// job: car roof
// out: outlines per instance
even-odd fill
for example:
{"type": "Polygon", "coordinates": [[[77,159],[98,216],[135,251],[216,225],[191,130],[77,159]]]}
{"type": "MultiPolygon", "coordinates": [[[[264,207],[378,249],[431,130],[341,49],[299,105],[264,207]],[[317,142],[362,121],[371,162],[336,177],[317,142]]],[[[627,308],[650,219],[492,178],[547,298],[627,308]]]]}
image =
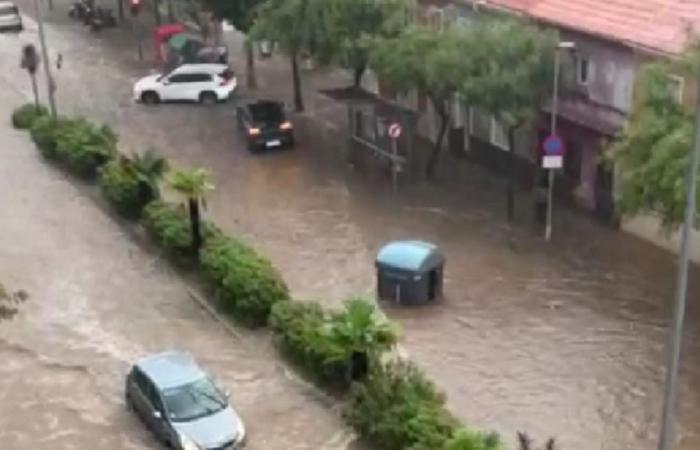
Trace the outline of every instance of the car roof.
{"type": "Polygon", "coordinates": [[[252,101],[246,102],[243,106],[249,109],[254,107],[263,108],[284,108],[284,103],[280,101],[270,100],[258,100],[256,101],[252,101]]]}
{"type": "Polygon", "coordinates": [[[218,74],[225,70],[230,68],[224,64],[184,64],[175,69],[170,73],[179,73],[177,74],[186,73],[203,73],[218,74]]]}
{"type": "Polygon", "coordinates": [[[161,390],[180,386],[191,383],[206,377],[205,373],[188,353],[173,351],[163,353],[146,357],[137,361],[135,365],[161,390]]]}

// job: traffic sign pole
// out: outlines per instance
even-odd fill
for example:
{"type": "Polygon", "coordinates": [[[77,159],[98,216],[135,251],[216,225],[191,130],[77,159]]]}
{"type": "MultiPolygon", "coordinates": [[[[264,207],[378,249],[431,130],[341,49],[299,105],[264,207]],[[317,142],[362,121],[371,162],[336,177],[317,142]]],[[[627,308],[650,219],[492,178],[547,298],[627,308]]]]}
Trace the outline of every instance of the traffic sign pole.
{"type": "Polygon", "coordinates": [[[399,171],[398,158],[398,140],[402,133],[402,129],[400,123],[394,122],[389,126],[388,131],[389,136],[391,140],[392,154],[392,185],[395,193],[398,191],[398,175],[399,171]]]}

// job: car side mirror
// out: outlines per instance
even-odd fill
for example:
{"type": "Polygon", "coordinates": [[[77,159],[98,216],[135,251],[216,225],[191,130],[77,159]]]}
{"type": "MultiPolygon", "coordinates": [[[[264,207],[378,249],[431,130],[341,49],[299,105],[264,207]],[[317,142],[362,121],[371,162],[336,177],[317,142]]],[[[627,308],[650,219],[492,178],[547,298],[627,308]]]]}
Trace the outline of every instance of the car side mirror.
{"type": "Polygon", "coordinates": [[[158,419],[156,420],[161,420],[162,418],[162,412],[157,410],[153,412],[153,418],[158,419]]]}

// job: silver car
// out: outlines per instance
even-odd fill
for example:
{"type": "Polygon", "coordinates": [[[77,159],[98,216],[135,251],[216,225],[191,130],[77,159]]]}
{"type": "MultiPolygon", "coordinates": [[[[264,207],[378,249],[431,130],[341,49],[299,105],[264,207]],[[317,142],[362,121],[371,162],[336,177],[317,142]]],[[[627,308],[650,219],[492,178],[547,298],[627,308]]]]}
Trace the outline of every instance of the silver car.
{"type": "Polygon", "coordinates": [[[23,24],[17,6],[8,1],[0,1],[0,30],[5,31],[23,31],[23,24]]]}
{"type": "Polygon", "coordinates": [[[229,404],[228,395],[213,382],[188,354],[179,352],[168,352],[144,358],[135,363],[127,377],[125,394],[127,405],[139,414],[141,419],[160,441],[170,448],[181,450],[232,450],[241,448],[245,441],[245,428],[239,416],[229,404]]]}

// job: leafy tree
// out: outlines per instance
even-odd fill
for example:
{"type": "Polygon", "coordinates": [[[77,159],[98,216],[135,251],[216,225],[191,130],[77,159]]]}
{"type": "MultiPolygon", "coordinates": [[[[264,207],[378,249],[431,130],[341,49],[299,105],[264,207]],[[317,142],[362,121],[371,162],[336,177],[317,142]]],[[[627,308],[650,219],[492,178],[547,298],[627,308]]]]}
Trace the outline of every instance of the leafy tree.
{"type": "Polygon", "coordinates": [[[316,54],[321,52],[319,46],[325,42],[321,37],[328,35],[324,28],[328,23],[327,15],[329,10],[324,4],[325,0],[268,0],[262,4],[258,10],[251,34],[254,40],[265,40],[277,43],[284,52],[289,56],[291,65],[293,85],[295,110],[301,113],[304,109],[299,59],[302,54],[316,54]]]}
{"type": "Polygon", "coordinates": [[[203,169],[188,170],[175,171],[170,178],[170,184],[173,189],[187,199],[190,221],[192,240],[192,251],[195,255],[198,254],[203,242],[201,223],[200,205],[204,204],[205,200],[207,194],[215,188],[211,181],[210,173],[203,169]]]}
{"type": "Polygon", "coordinates": [[[370,56],[373,42],[378,38],[389,38],[398,36],[408,23],[414,10],[414,2],[410,0],[326,0],[321,3],[329,12],[323,16],[326,20],[325,26],[320,29],[328,33],[320,38],[321,44],[317,50],[315,57],[323,62],[332,62],[352,71],[354,87],[360,87],[363,77],[369,65],[370,56]]]}
{"type": "Polygon", "coordinates": [[[688,108],[678,102],[669,75],[692,76],[698,69],[696,61],[700,55],[700,47],[692,45],[683,57],[675,61],[664,61],[648,64],[641,70],[636,87],[636,98],[630,118],[619,139],[609,147],[609,162],[617,164],[621,178],[621,193],[616,205],[619,213],[624,216],[633,216],[643,212],[659,215],[666,230],[674,229],[682,223],[686,201],[685,180],[688,172],[694,129],[693,121],[694,113],[688,108]]]}
{"type": "Polygon", "coordinates": [[[465,55],[465,51],[471,47],[470,42],[464,39],[463,33],[454,26],[438,30],[423,26],[413,26],[396,38],[380,40],[372,54],[371,65],[382,81],[386,83],[399,92],[406,93],[414,90],[426,94],[440,120],[439,130],[432,154],[426,168],[426,175],[431,177],[436,166],[451,116],[450,105],[459,90],[470,83],[469,76],[475,70],[469,69],[473,62],[465,55]]]}
{"type": "Polygon", "coordinates": [[[506,129],[509,144],[507,198],[508,220],[512,220],[514,212],[514,188],[515,134],[517,130],[531,123],[538,114],[542,99],[547,98],[550,84],[553,65],[553,58],[556,47],[556,36],[524,21],[515,19],[490,18],[476,21],[460,29],[464,39],[467,43],[463,57],[471,62],[468,67],[469,73],[464,75],[465,82],[460,86],[460,94],[464,101],[489,113],[506,129]]]}
{"type": "MultiPolygon", "coordinates": [[[[226,20],[232,24],[239,31],[247,35],[249,34],[253,25],[256,12],[266,0],[203,0],[206,9],[212,12],[217,19],[222,20],[226,20]]],[[[246,53],[247,75],[247,83],[249,87],[253,88],[257,86],[255,70],[253,46],[250,40],[248,38],[244,43],[246,53]]]]}

